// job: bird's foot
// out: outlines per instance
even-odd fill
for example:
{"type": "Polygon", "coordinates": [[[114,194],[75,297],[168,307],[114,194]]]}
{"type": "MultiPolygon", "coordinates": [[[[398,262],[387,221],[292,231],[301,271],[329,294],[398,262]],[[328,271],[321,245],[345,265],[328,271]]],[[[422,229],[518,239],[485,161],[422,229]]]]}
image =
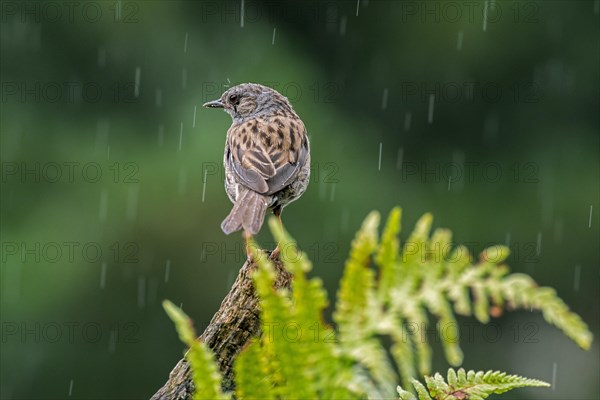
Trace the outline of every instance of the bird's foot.
{"type": "Polygon", "coordinates": [[[280,250],[279,243],[276,248],[271,252],[269,258],[273,260],[279,260],[280,254],[280,250]]]}
{"type": "Polygon", "coordinates": [[[247,257],[248,262],[251,263],[253,262],[253,255],[251,249],[251,243],[252,235],[244,230],[243,234],[245,241],[245,249],[247,257]]]}

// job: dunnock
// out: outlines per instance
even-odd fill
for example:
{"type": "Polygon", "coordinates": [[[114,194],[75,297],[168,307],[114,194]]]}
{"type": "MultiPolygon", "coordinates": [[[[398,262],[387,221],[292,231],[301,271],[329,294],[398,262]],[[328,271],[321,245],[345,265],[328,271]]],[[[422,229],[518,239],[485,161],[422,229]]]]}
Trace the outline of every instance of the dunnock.
{"type": "Polygon", "coordinates": [[[203,107],[222,108],[232,117],[233,122],[227,133],[224,156],[225,178],[225,187],[228,197],[234,204],[232,210],[220,226],[226,235],[244,228],[246,234],[254,235],[261,229],[267,208],[271,208],[280,221],[282,209],[291,202],[299,198],[307,188],[310,174],[310,151],[306,128],[286,98],[275,90],[259,84],[245,83],[231,88],[224,92],[220,99],[205,103],[203,107]]]}

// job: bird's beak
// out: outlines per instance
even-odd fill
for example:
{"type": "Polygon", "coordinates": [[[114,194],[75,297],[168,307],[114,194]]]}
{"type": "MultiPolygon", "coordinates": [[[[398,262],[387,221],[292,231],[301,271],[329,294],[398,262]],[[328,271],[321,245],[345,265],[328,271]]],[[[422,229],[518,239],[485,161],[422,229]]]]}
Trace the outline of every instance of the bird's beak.
{"type": "Polygon", "coordinates": [[[203,107],[210,108],[224,108],[224,106],[223,102],[219,99],[217,100],[211,101],[204,104],[203,103],[203,107]]]}

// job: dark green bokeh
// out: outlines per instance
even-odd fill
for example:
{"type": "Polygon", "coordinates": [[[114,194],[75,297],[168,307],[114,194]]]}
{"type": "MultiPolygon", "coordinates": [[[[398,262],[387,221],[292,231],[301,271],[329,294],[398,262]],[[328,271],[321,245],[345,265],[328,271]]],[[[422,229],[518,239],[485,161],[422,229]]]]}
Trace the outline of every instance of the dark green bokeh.
{"type": "MultiPolygon", "coordinates": [[[[182,305],[201,331],[218,307],[245,258],[241,235],[224,236],[218,225],[231,208],[223,189],[221,164],[228,114],[199,107],[233,84],[250,81],[271,85],[289,97],[310,132],[314,175],[306,195],[284,211],[284,224],[315,263],[314,274],[323,278],[333,299],[353,232],[372,208],[387,213],[395,204],[404,207],[403,239],[422,212],[433,212],[436,226],[448,227],[476,253],[492,243],[509,243],[513,270],[529,273],[542,285],[551,286],[588,324],[598,338],[598,220],[599,1],[503,2],[439,2],[361,1],[357,12],[357,2],[260,2],[245,0],[243,28],[240,2],[92,2],[69,6],[61,2],[2,2],[1,58],[2,204],[2,318],[1,398],[68,398],[99,399],[148,398],[163,383],[184,349],[160,304],[163,298],[182,305]],[[487,6],[488,20],[485,30],[482,15],[487,6]]],[[[585,353],[535,313],[517,312],[498,318],[488,329],[462,319],[464,368],[502,370],[555,383],[554,389],[527,389],[506,398],[598,398],[598,341],[585,353]]],[[[273,248],[271,236],[264,228],[257,240],[273,248]]],[[[448,367],[437,350],[434,368],[443,372],[448,367]]]]}

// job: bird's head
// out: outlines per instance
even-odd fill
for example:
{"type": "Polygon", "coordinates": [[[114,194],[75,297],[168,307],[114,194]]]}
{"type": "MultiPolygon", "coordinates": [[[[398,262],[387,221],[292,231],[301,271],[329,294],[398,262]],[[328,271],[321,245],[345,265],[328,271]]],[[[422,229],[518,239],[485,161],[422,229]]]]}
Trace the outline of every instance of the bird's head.
{"type": "Polygon", "coordinates": [[[234,122],[242,122],[247,119],[261,117],[277,113],[286,114],[293,113],[292,108],[287,99],[275,90],[259,84],[249,83],[245,83],[232,87],[224,92],[219,99],[205,103],[203,106],[209,108],[223,108],[226,112],[230,114],[234,122]]]}

